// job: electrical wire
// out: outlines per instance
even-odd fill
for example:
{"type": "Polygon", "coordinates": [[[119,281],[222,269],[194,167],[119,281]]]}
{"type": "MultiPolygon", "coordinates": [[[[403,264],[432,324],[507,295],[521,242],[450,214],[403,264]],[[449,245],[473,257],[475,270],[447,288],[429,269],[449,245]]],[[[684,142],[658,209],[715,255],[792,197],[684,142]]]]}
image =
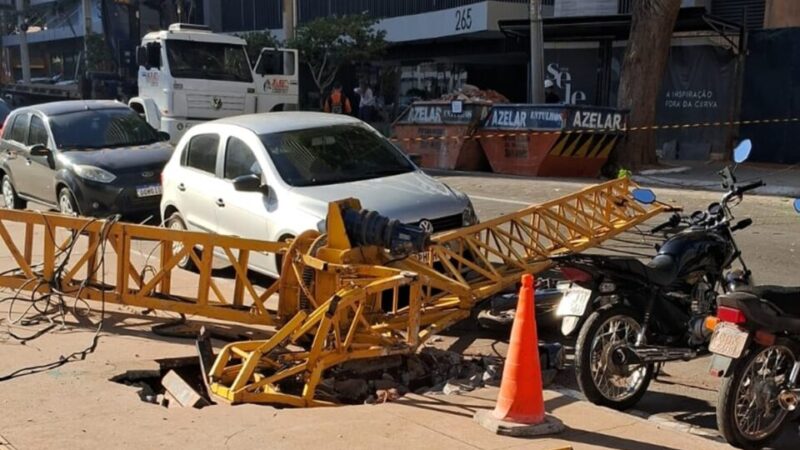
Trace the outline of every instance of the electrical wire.
{"type": "MultiPolygon", "coordinates": [[[[87,272],[87,277],[80,284],[74,293],[64,293],[61,283],[70,259],[78,240],[97,219],[92,219],[79,229],[72,232],[69,240],[64,247],[56,245],[59,251],[53,260],[61,259],[55,266],[52,277],[46,280],[43,272],[34,272],[34,277],[25,280],[12,296],[0,299],[0,303],[10,300],[9,313],[9,321],[11,325],[29,326],[46,322],[47,325],[27,336],[20,336],[8,329],[8,335],[23,344],[40,337],[55,329],[60,323],[62,327],[66,325],[66,314],[68,310],[64,297],[72,295],[76,299],[72,307],[73,315],[85,315],[78,312],[78,302],[88,305],[82,297],[83,291],[88,287],[99,289],[101,306],[100,319],[89,343],[86,347],[67,355],[62,355],[55,361],[49,363],[21,368],[6,375],[0,376],[0,382],[23,376],[51,370],[75,360],[83,360],[96,350],[105,319],[105,295],[108,288],[105,282],[105,267],[106,247],[111,228],[119,221],[120,216],[116,215],[109,218],[104,222],[100,231],[100,244],[94,251],[100,251],[100,259],[96,265],[87,272]],[[17,319],[12,319],[10,314],[16,301],[26,301],[31,303],[17,319]],[[20,295],[22,290],[34,283],[37,285],[31,290],[30,298],[25,298],[20,295]],[[100,286],[91,283],[99,269],[100,273],[100,286]],[[44,288],[48,289],[46,293],[36,295],[44,288]],[[31,310],[35,310],[37,314],[31,314],[31,310]]],[[[50,239],[55,242],[55,237],[46,216],[42,215],[45,228],[50,239]]],[[[3,274],[18,273],[18,268],[3,274]]],[[[42,262],[31,267],[41,267],[42,262]]]]}

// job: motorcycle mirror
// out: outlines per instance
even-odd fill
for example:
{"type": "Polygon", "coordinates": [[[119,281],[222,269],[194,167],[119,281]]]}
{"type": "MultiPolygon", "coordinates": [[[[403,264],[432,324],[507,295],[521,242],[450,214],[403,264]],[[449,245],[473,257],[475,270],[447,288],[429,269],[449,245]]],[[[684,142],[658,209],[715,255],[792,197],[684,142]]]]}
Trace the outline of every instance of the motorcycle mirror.
{"type": "Polygon", "coordinates": [[[752,148],[752,143],[750,139],[746,139],[741,141],[737,147],[733,151],[735,163],[740,164],[744,162],[749,158],[752,148]]]}
{"type": "Polygon", "coordinates": [[[656,200],[656,196],[654,192],[649,189],[644,189],[638,188],[633,190],[632,194],[634,199],[638,202],[647,205],[654,203],[656,200]]]}
{"type": "Polygon", "coordinates": [[[794,200],[794,204],[793,205],[796,212],[800,213],[800,198],[794,200]]]}

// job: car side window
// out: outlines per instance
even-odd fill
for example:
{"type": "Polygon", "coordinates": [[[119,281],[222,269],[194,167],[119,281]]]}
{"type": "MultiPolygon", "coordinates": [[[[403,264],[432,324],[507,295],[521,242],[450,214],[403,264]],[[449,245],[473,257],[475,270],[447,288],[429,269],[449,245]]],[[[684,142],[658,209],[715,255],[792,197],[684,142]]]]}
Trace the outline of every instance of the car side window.
{"type": "Polygon", "coordinates": [[[26,143],[25,142],[26,130],[28,126],[28,114],[18,114],[14,119],[14,123],[11,127],[10,135],[9,138],[22,144],[26,143]]]}
{"type": "Polygon", "coordinates": [[[203,134],[192,137],[184,153],[183,158],[182,165],[210,173],[215,174],[216,165],[219,142],[219,136],[215,134],[203,134]]]}
{"type": "Polygon", "coordinates": [[[33,115],[30,120],[28,139],[28,145],[30,146],[40,144],[48,147],[49,140],[47,130],[43,121],[40,117],[33,115]]]}
{"type": "Polygon", "coordinates": [[[248,145],[236,137],[232,137],[227,140],[225,158],[224,175],[225,179],[232,180],[240,176],[253,174],[261,176],[262,172],[260,165],[257,161],[254,153],[248,145]]]}

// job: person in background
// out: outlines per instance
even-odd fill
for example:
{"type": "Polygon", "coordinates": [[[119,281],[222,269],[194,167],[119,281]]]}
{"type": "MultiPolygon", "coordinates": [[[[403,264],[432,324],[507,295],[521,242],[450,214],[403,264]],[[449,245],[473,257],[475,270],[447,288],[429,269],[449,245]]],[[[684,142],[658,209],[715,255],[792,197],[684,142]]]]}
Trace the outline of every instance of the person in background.
{"type": "Polygon", "coordinates": [[[375,108],[375,97],[372,90],[366,82],[362,81],[359,87],[353,91],[360,96],[359,107],[359,118],[366,122],[372,121],[374,108],[375,108]]]}
{"type": "Polygon", "coordinates": [[[332,91],[325,101],[324,106],[324,111],[328,113],[341,114],[352,114],[352,107],[349,98],[343,93],[343,89],[341,83],[336,83],[332,91]]]}
{"type": "Polygon", "coordinates": [[[555,85],[553,81],[549,79],[544,81],[545,93],[545,103],[549,104],[553,104],[560,103],[561,99],[559,95],[555,92],[555,85]]]}

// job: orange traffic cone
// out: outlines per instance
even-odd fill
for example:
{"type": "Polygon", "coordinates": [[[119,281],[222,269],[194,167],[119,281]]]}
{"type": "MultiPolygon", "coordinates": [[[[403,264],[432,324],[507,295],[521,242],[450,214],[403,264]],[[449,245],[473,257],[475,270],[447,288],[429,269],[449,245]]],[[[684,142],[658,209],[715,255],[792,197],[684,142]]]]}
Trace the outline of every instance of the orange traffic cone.
{"type": "Polygon", "coordinates": [[[500,391],[494,411],[479,411],[475,416],[475,420],[485,427],[499,434],[526,436],[555,433],[563,431],[563,425],[559,420],[545,415],[543,396],[542,378],[538,348],[538,339],[535,318],[533,279],[531,275],[527,274],[522,276],[522,281],[515,318],[512,328],[509,348],[504,367],[500,391]]]}

